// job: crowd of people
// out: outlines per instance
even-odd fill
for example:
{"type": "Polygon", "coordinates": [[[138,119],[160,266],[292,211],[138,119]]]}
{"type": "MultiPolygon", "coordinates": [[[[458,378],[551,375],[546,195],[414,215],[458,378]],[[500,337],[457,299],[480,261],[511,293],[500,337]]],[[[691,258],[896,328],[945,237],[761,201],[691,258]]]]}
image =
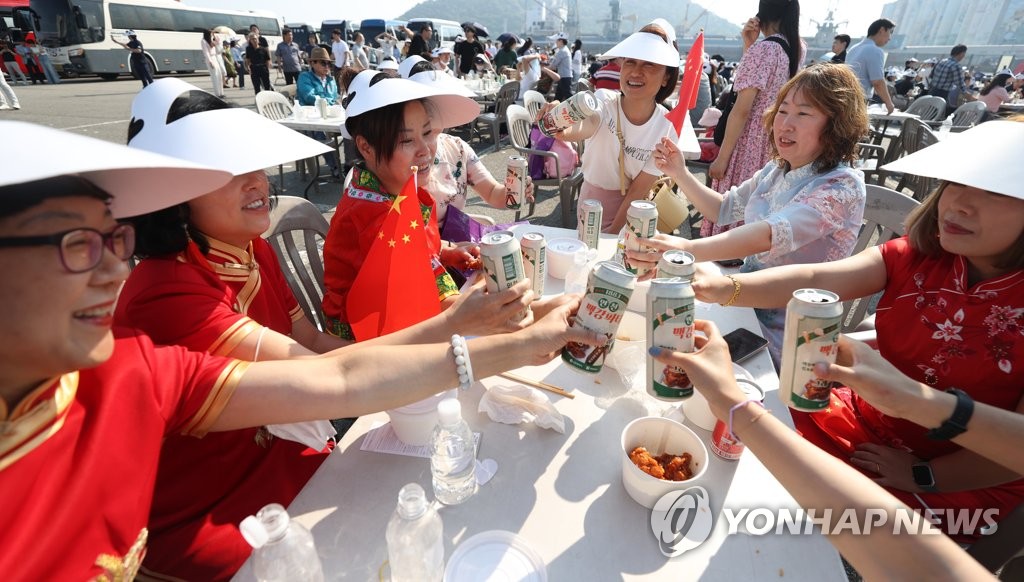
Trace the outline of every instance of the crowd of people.
{"type": "MultiPolygon", "coordinates": [[[[229,579],[251,553],[236,524],[267,502],[289,503],[323,461],[332,443],[316,448],[276,436],[274,425],[351,417],[392,408],[514,367],[550,361],[568,341],[601,344],[599,335],[571,325],[580,297],[535,298],[527,280],[497,293],[460,275],[480,266],[480,248],[444,234],[473,191],[493,207],[504,207],[508,192],[483,166],[470,144],[446,130],[471,122],[481,110],[458,76],[501,74],[529,89],[549,78],[552,97],[539,116],[571,97],[584,70],[583,45],[561,33],[551,38],[551,55],[512,35],[496,44],[468,25],[453,50],[431,49],[431,26],[378,35],[379,50],[332,29],[330,43],[297,45],[288,29],[273,52],[256,27],[241,45],[205,30],[200,41],[213,91],[172,78],[152,81],[138,35],[128,30],[123,44],[144,87],[133,101],[126,147],[21,122],[0,121],[0,132],[19,143],[48,143],[52,163],[38,164],[29,148],[14,150],[0,179],[0,371],[0,484],[13,502],[0,521],[10,536],[0,567],[29,579],[84,578],[229,579]],[[347,177],[324,244],[326,331],[305,317],[264,234],[275,202],[264,168],[323,155],[340,179],[341,161],[322,135],[303,135],[226,101],[223,90],[250,77],[254,91],[271,90],[269,73],[277,65],[303,106],[321,99],[344,108],[347,177]],[[385,288],[372,258],[385,243],[402,248],[411,270],[402,315],[373,330],[362,319],[367,293],[385,288]],[[243,151],[221,147],[216,137],[230,133],[246,143],[275,144],[243,151]],[[396,210],[406,237],[383,240],[396,210]]],[[[654,266],[667,249],[687,250],[700,262],[741,258],[740,272],[724,275],[699,266],[692,288],[701,302],[754,308],[777,363],[787,302],[797,288],[828,288],[845,301],[881,293],[876,310],[877,349],[842,337],[836,364],[815,366],[815,374],[836,383],[827,411],[792,412],[796,433],[745,397],[736,385],[724,340],[713,323],[700,321],[696,352],[684,354],[652,347],[650,356],[684,369],[712,407],[804,507],[996,509],[1001,520],[1024,500],[1024,465],[1006,441],[1024,442],[1024,388],[1018,368],[1024,355],[1024,175],[1007,144],[1024,139],[1024,120],[992,120],[896,162],[890,169],[937,179],[940,185],[907,218],[907,235],[852,255],[864,217],[866,190],[856,153],[869,128],[867,106],[873,95],[891,111],[894,95],[908,95],[924,78],[928,95],[972,97],[959,64],[967,49],[959,44],[938,64],[906,62],[911,88],[888,90],[883,51],[897,24],[880,18],[858,44],[837,35],[831,62],[806,66],[798,0],[764,0],[742,29],[743,57],[733,68],[720,55],[704,56],[697,100],[729,99],[728,121],[707,184],[689,172],[665,104],[683,77],[675,28],[655,19],[606,52],[590,74],[600,112],[555,134],[557,140],[583,143],[581,200],[601,201],[604,233],[621,233],[631,201],[646,199],[657,179],[667,175],[705,219],[700,238],[659,234],[625,255],[632,264],[654,266]]],[[[988,574],[947,536],[875,535],[829,537],[851,563],[867,577],[979,577],[988,574]]],[[[978,93],[991,111],[1021,87],[1021,79],[1001,70],[978,93]]]]}

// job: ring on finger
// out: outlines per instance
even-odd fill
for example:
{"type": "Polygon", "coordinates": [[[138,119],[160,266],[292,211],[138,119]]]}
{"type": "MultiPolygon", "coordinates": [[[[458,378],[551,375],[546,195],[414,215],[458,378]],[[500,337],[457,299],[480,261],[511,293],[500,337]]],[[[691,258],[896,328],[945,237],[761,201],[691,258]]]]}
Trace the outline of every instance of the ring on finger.
{"type": "Polygon", "coordinates": [[[879,463],[876,462],[875,464],[876,466],[876,470],[874,471],[878,474],[880,474],[880,467],[879,463]]]}

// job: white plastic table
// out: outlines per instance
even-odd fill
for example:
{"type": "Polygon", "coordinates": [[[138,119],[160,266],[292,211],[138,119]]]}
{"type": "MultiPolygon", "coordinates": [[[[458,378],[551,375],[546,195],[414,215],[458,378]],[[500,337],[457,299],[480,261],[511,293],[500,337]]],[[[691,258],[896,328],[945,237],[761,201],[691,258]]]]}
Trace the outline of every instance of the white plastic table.
{"type": "MultiPolygon", "coordinates": [[[[557,359],[543,366],[519,368],[515,373],[572,390],[576,399],[548,396],[567,421],[565,435],[530,425],[497,425],[476,409],[486,387],[512,382],[499,377],[486,378],[461,395],[464,415],[474,431],[482,433],[478,457],[496,459],[499,471],[472,499],[459,506],[438,508],[443,519],[446,559],[462,540],[489,530],[507,530],[519,535],[544,559],[550,581],[633,580],[847,580],[837,552],[821,535],[729,535],[721,509],[798,507],[795,502],[749,450],[735,463],[712,456],[706,473],[697,483],[708,490],[716,524],[710,538],[699,547],[672,559],[663,556],[649,524],[650,511],[632,501],[621,484],[620,433],[629,421],[648,414],[642,401],[627,391],[616,371],[606,367],[596,377],[573,372],[557,359]]],[[[313,531],[327,580],[375,581],[386,558],[385,529],[404,483],[420,483],[432,498],[429,460],[359,450],[363,437],[374,424],[388,421],[385,413],[361,416],[291,505],[288,513],[313,531]]],[[[768,354],[763,351],[743,364],[767,393],[765,406],[791,426],[789,411],[777,398],[778,380],[768,354]]],[[[759,330],[752,309],[698,304],[698,317],[714,319],[724,333],[740,327],[759,330]]],[[[551,237],[576,236],[573,231],[551,227],[517,226],[517,232],[539,231],[551,237]]],[[[602,257],[611,256],[615,238],[603,237],[600,247],[602,257]]],[[[562,281],[548,278],[546,294],[561,293],[562,281]]],[[[246,563],[235,580],[253,580],[251,563],[246,563]]],[[[691,425],[708,445],[711,433],[691,425]]]]}

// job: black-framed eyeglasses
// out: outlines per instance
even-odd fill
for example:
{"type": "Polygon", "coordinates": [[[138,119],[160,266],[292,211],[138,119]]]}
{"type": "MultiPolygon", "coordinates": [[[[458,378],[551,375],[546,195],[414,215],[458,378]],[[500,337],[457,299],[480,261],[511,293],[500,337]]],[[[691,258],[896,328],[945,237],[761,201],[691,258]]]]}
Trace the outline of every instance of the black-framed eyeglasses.
{"type": "Polygon", "coordinates": [[[104,247],[121,260],[126,260],[133,254],[135,247],[135,230],[132,224],[120,224],[106,234],[91,228],[81,228],[48,235],[17,237],[0,237],[0,247],[23,247],[48,245],[57,246],[62,263],[66,270],[72,273],[82,273],[96,268],[102,260],[104,247]]]}

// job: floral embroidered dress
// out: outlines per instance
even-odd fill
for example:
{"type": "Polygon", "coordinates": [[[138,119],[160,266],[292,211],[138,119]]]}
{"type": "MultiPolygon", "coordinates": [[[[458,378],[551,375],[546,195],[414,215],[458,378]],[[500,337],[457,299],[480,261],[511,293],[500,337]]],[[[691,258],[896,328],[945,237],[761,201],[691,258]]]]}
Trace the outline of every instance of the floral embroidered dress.
{"type": "MultiPolygon", "coordinates": [[[[966,261],[961,256],[944,253],[938,258],[928,257],[912,249],[904,237],[881,246],[888,279],[876,315],[879,352],[906,375],[940,390],[958,386],[976,401],[1014,411],[1024,391],[1024,269],[968,286],[966,261]]],[[[857,444],[868,442],[901,449],[927,461],[961,450],[955,443],[927,439],[927,428],[883,414],[845,387],[834,390],[828,410],[812,414],[794,412],[795,425],[807,439],[846,462],[857,444]]],[[[889,491],[913,508],[971,508],[999,508],[998,521],[1024,500],[1024,479],[993,487],[961,492],[913,494],[893,489],[889,491]]]]}
{"type": "MultiPolygon", "coordinates": [[[[743,55],[735,72],[732,90],[737,93],[744,89],[755,88],[758,92],[743,130],[736,143],[723,179],[713,181],[711,189],[723,193],[750,178],[769,161],[770,153],[768,134],[764,127],[764,115],[774,102],[783,85],[789,80],[789,58],[783,46],[776,42],[759,41],[753,44],[743,55]]],[[[701,236],[708,236],[719,231],[712,231],[712,224],[705,219],[701,231],[701,236]]],[[[725,226],[729,224],[720,216],[720,222],[725,226]]],[[[780,33],[773,36],[785,39],[780,33]]]]}
{"type": "Polygon", "coordinates": [[[465,207],[468,195],[468,187],[482,182],[489,174],[473,149],[463,139],[444,133],[438,134],[437,147],[429,182],[424,187],[432,196],[436,202],[438,226],[443,229],[449,204],[461,210],[465,207]]]}
{"type": "MultiPolygon", "coordinates": [[[[750,179],[725,194],[719,213],[720,221],[727,224],[742,220],[748,223],[765,221],[771,229],[771,250],[746,257],[742,272],[750,272],[781,265],[826,262],[848,257],[855,246],[863,218],[866,194],[862,172],[843,164],[828,172],[816,173],[812,163],[788,172],[775,161],[770,161],[750,179]]],[[[781,349],[785,309],[756,309],[757,315],[776,361],[781,349]]]]}
{"type": "MultiPolygon", "coordinates": [[[[355,339],[346,315],[346,300],[349,291],[381,226],[395,196],[384,191],[378,178],[369,170],[356,166],[353,170],[353,179],[339,202],[324,244],[325,292],[322,304],[330,333],[345,339],[355,339]]],[[[458,288],[440,261],[440,237],[437,222],[433,217],[435,201],[421,186],[419,193],[422,224],[425,230],[429,254],[423,258],[429,262],[434,273],[439,302],[458,293],[458,288]]]]}

